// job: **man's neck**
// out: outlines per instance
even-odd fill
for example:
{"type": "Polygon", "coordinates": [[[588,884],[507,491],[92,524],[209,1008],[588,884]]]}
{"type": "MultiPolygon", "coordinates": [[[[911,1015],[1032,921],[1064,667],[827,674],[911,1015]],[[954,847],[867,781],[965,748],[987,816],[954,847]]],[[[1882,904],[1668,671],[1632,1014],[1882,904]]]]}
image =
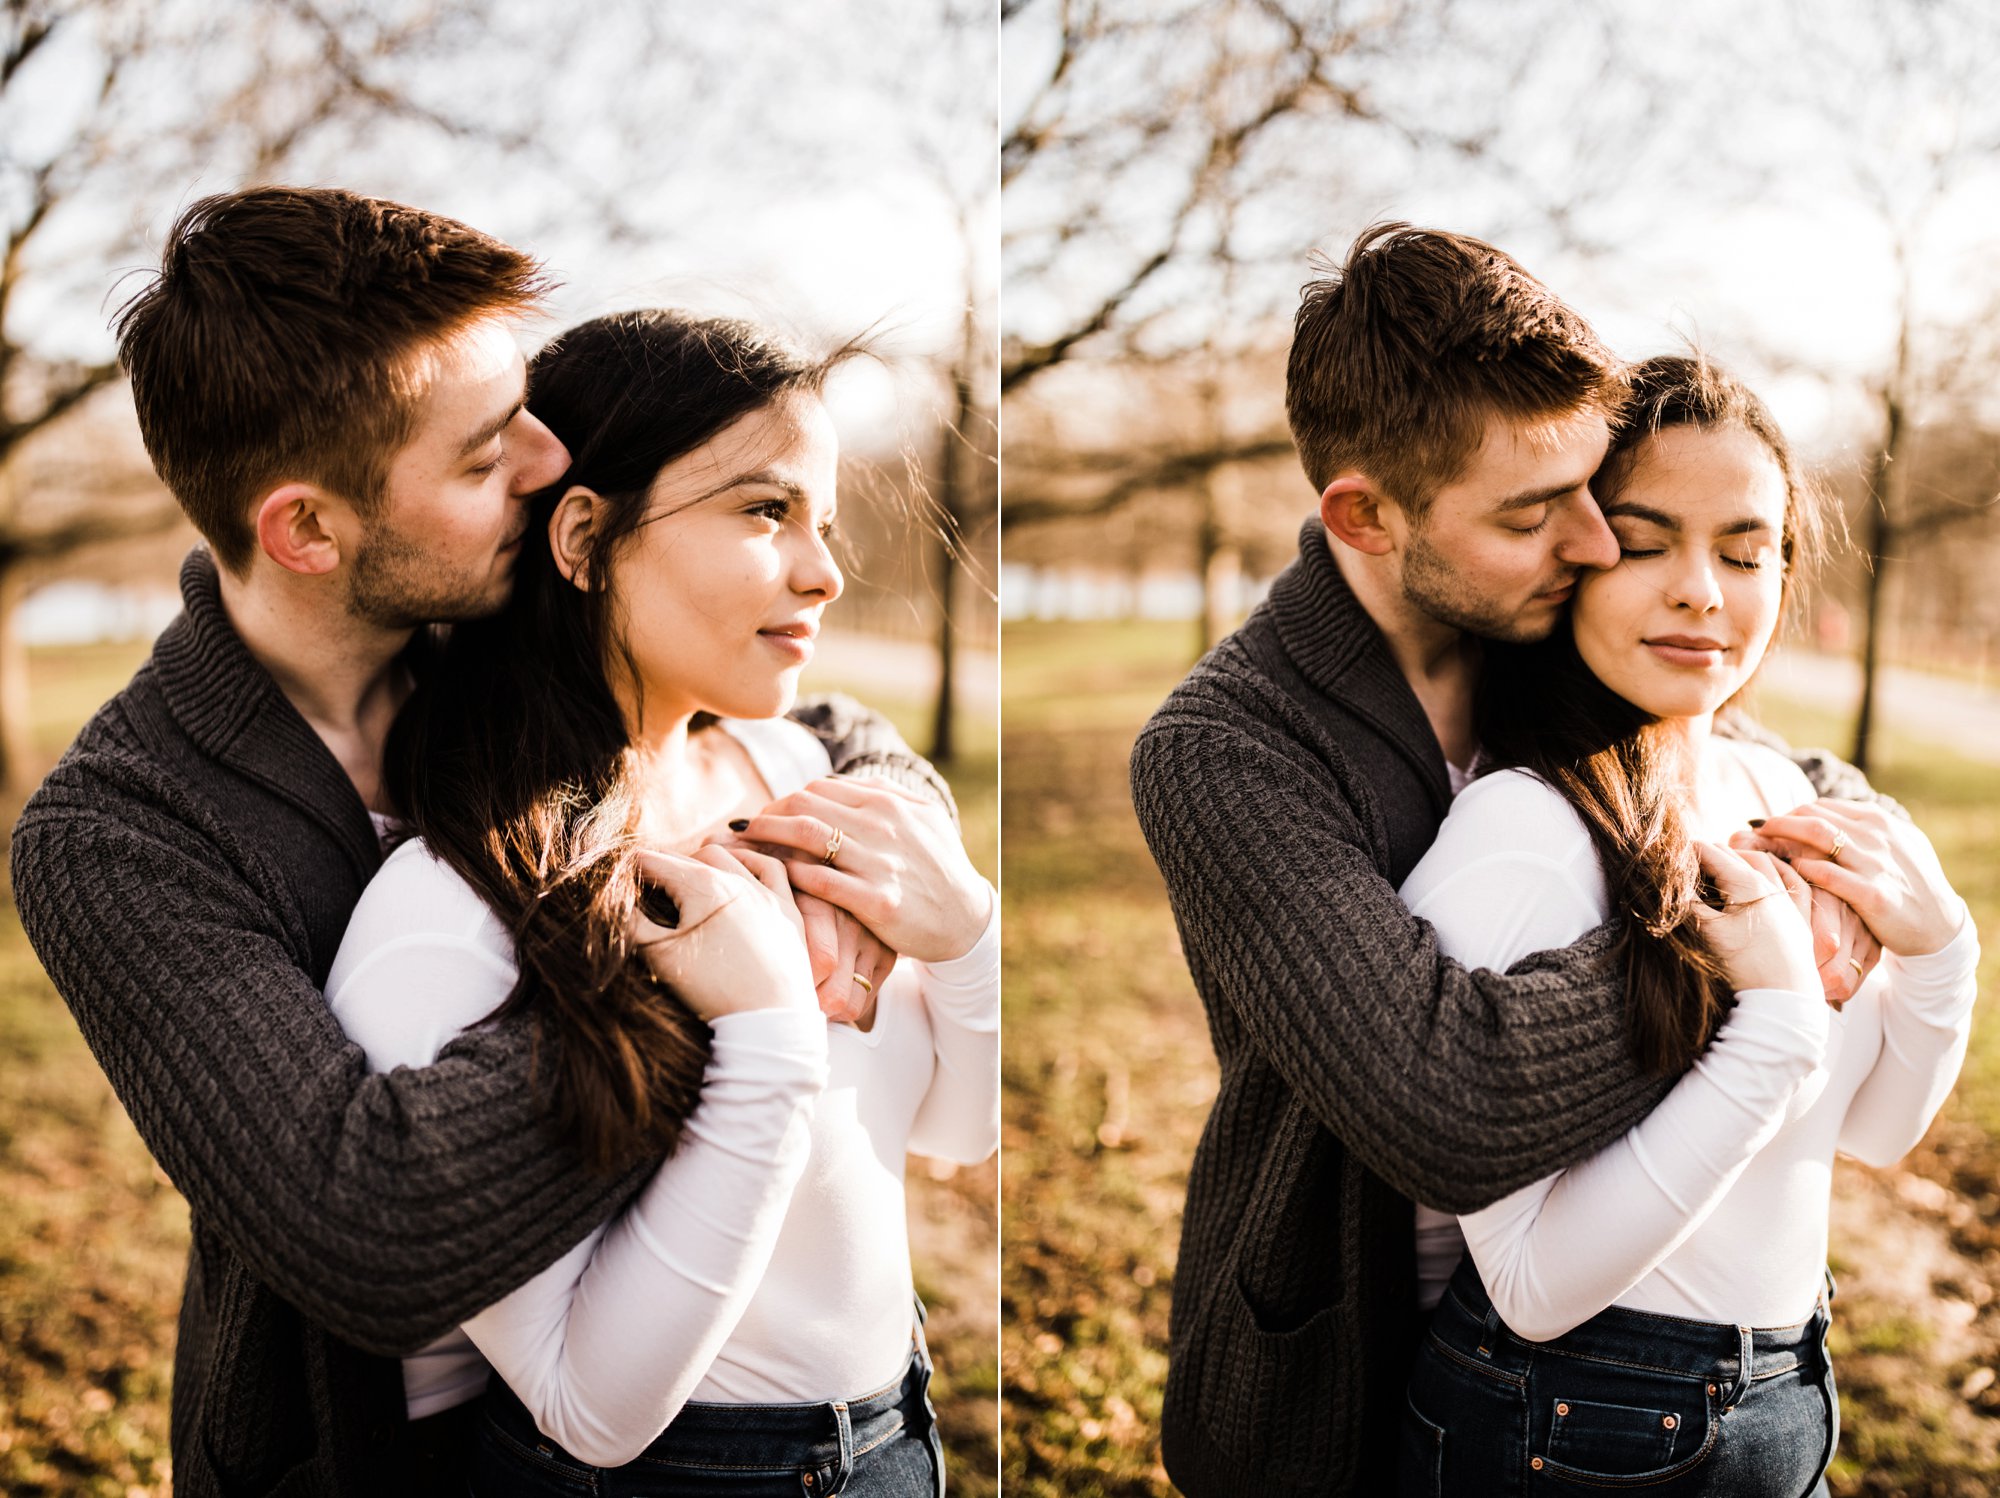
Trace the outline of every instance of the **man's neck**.
{"type": "Polygon", "coordinates": [[[1464,768],[1470,765],[1477,747],[1472,718],[1479,657],[1478,642],[1456,628],[1442,623],[1416,607],[1403,594],[1388,560],[1363,554],[1328,537],[1327,542],[1335,562],[1352,593],[1382,633],[1389,651],[1423,708],[1447,761],[1464,768]]]}
{"type": "Polygon", "coordinates": [[[339,602],[330,579],[277,578],[260,571],[242,579],[222,568],[219,575],[220,600],[237,635],[342,765],[366,805],[375,810],[391,810],[382,802],[382,754],[391,723],[412,687],[397,658],[414,632],[408,629],[386,629],[356,618],[339,602]]]}

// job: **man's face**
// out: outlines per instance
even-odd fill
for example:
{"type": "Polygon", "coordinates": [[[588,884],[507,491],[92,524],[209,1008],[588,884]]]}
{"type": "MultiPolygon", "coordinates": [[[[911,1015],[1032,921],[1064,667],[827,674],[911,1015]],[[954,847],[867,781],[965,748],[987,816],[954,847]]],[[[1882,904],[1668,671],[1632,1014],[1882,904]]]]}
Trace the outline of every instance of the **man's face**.
{"type": "Polygon", "coordinates": [[[365,527],[350,570],[348,608],[355,616],[392,630],[489,614],[505,602],[528,521],[525,498],[556,480],[568,465],[568,453],[548,429],[525,409],[525,363],[505,322],[490,318],[419,353],[412,369],[425,384],[413,434],[389,463],[384,503],[365,527]]]}
{"type": "Polygon", "coordinates": [[[1619,560],[1618,546],[1589,490],[1589,480],[1604,458],[1610,436],[1605,416],[1593,408],[1550,423],[1531,423],[1498,416],[1490,418],[1482,443],[1463,473],[1435,494],[1428,509],[1414,525],[1394,506],[1387,514],[1400,546],[1402,592],[1411,603],[1436,620],[1478,636],[1516,642],[1539,640],[1552,633],[1582,568],[1612,568],[1619,560]]]}

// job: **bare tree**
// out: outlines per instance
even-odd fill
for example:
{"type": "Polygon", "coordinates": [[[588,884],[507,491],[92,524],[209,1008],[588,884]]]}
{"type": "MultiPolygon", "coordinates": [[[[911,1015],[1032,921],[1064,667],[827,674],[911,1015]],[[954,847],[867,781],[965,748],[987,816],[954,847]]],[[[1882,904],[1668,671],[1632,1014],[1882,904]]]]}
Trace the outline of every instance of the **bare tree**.
{"type": "Polygon", "coordinates": [[[1989,83],[2000,58],[2000,17],[1986,7],[1952,3],[1914,6],[1869,0],[1842,8],[1835,26],[1820,15],[1795,15],[1791,35],[1803,55],[1783,105],[1839,148],[1817,152],[1794,188],[1855,203],[1873,220],[1887,248],[1894,330],[1892,346],[1864,385],[1880,426],[1865,461],[1867,503],[1860,537],[1865,558],[1861,691],[1850,758],[1865,769],[1872,754],[1883,643],[1897,573],[1914,538],[1991,514],[1992,494],[1912,495],[1914,448],[1926,413],[1962,407],[2000,372],[1992,341],[1969,333],[2000,306],[2000,285],[1985,254],[1949,256],[1941,243],[1939,220],[1968,200],[2000,190],[2000,103],[1989,83]]]}

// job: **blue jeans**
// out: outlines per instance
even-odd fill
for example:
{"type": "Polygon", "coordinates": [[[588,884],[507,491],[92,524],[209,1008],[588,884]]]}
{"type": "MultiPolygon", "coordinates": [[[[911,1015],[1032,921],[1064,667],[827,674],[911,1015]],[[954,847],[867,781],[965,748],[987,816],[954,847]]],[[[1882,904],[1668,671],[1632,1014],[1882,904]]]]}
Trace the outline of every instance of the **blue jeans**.
{"type": "Polygon", "coordinates": [[[749,1498],[753,1495],[788,1495],[792,1498],[940,1498],[944,1491],[942,1448],[928,1394],[931,1364],[919,1325],[909,1365],[899,1380],[857,1399],[782,1405],[730,1405],[690,1402],[636,1461],[616,1469],[590,1467],[541,1434],[529,1412],[498,1378],[490,1385],[475,1450],[469,1492],[477,1498],[546,1495],[550,1498],[642,1498],[658,1494],[749,1498]]]}
{"type": "Polygon", "coordinates": [[[1500,1322],[1468,1257],[1446,1290],[1418,1354],[1403,1420],[1399,1473],[1401,1498],[1536,1498],[1626,1490],[1658,1498],[1727,1494],[1729,1498],[1801,1498],[1815,1492],[1835,1449],[1839,1417],[1825,1341],[1829,1318],[1823,1302],[1805,1322],[1779,1329],[1746,1329],[1612,1307],[1555,1340],[1538,1344],[1518,1339],[1500,1322]]]}

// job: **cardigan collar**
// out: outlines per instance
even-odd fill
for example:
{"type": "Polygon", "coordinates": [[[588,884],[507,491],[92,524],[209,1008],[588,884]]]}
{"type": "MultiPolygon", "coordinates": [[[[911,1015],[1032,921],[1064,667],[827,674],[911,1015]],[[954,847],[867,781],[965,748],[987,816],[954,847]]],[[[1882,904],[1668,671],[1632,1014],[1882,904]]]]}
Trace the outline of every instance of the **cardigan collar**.
{"type": "Polygon", "coordinates": [[[183,560],[179,579],[184,609],[156,641],[151,661],[168,710],[197,748],[299,807],[325,826],[364,872],[380,863],[379,842],[361,797],[334,754],[241,640],[222,603],[217,568],[211,553],[199,545],[183,560]]]}
{"type": "Polygon", "coordinates": [[[1420,702],[1391,654],[1380,629],[1352,591],[1334,559],[1323,524],[1315,517],[1307,519],[1300,530],[1300,556],[1275,579],[1268,598],[1279,639],[1287,656],[1315,689],[1372,722],[1418,769],[1441,806],[1450,804],[1450,783],[1443,753],[1420,702]]]}

